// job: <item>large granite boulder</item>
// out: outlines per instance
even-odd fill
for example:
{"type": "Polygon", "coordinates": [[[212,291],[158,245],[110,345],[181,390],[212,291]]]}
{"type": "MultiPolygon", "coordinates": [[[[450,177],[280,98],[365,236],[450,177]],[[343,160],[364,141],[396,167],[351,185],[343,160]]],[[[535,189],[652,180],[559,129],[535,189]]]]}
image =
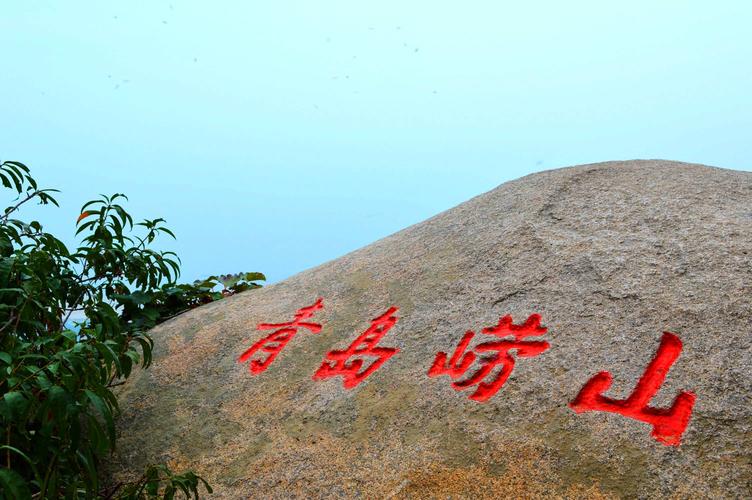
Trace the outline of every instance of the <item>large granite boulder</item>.
{"type": "Polygon", "coordinates": [[[245,293],[190,311],[153,330],[157,356],[152,368],[136,373],[121,392],[120,447],[110,467],[115,480],[139,473],[147,462],[166,461],[177,469],[190,467],[210,480],[217,498],[328,497],[396,498],[525,497],[751,497],[752,486],[752,173],[675,162],[651,160],[601,163],[542,172],[507,183],[446,212],[350,254],[263,289],[245,293]],[[304,309],[321,297],[323,307],[304,309]]]}

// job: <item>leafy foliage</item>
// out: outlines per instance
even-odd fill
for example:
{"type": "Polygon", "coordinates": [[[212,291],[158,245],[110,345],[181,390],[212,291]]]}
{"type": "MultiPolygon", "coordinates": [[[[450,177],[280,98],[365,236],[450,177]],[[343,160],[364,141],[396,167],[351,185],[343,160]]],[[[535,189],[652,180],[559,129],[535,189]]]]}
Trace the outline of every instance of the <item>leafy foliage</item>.
{"type": "MultiPolygon", "coordinates": [[[[197,492],[200,485],[204,486],[208,492],[213,493],[210,485],[202,478],[189,471],[182,474],[175,474],[163,464],[149,466],[143,476],[138,480],[119,489],[120,485],[116,485],[118,495],[122,500],[153,499],[161,498],[167,500],[172,500],[177,492],[181,492],[189,499],[193,493],[198,498],[197,492]]],[[[109,492],[108,497],[113,496],[109,492]]]]}
{"type": "MultiPolygon", "coordinates": [[[[136,223],[121,204],[128,199],[120,193],[85,203],[76,223],[81,246],[72,251],[35,221],[27,222],[14,218],[25,203],[57,204],[50,189],[39,189],[25,164],[7,161],[0,165],[0,181],[19,196],[0,216],[0,420],[0,497],[13,498],[87,498],[104,493],[97,475],[100,458],[114,449],[116,437],[114,421],[119,406],[111,388],[123,383],[135,365],[150,366],[153,342],[146,330],[182,310],[240,291],[258,287],[263,274],[250,273],[224,280],[213,277],[195,285],[176,285],[180,261],[173,252],[155,250],[152,245],[161,236],[175,237],[160,218],[136,223]],[[223,292],[212,291],[219,282],[226,286],[223,292]]],[[[149,467],[141,480],[108,493],[107,497],[138,498],[173,498],[176,492],[198,497],[200,485],[211,491],[204,480],[192,473],[175,474],[162,464],[149,467]]]]}
{"type": "Polygon", "coordinates": [[[192,284],[181,284],[167,283],[149,293],[139,291],[126,295],[117,295],[113,296],[122,308],[122,318],[133,321],[143,328],[149,328],[186,310],[248,290],[262,287],[256,282],[267,279],[262,273],[252,272],[215,276],[211,276],[203,280],[197,280],[192,284]],[[219,291],[215,290],[220,284],[223,288],[219,291]]]}

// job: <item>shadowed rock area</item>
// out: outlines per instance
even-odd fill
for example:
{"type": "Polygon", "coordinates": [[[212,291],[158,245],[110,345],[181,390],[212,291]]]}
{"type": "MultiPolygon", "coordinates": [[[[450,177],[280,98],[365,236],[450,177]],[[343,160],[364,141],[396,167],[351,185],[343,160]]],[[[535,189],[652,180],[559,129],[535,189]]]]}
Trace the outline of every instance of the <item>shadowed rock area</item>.
{"type": "Polygon", "coordinates": [[[454,208],[357,251],[263,289],[244,293],[188,312],[154,329],[155,363],[149,370],[137,372],[121,390],[120,446],[110,466],[114,481],[140,474],[148,462],[165,461],[177,469],[192,468],[215,487],[215,498],[421,498],[496,497],[627,498],[751,497],[752,486],[752,173],[674,162],[653,160],[599,163],[543,172],[512,181],[454,208]],[[549,349],[533,357],[516,356],[516,365],[504,386],[484,404],[468,399],[474,389],[454,390],[450,376],[426,376],[438,352],[452,353],[468,329],[478,333],[470,346],[493,339],[479,332],[510,313],[518,324],[535,312],[543,318],[549,349]],[[684,347],[650,406],[667,409],[681,391],[692,391],[697,399],[680,446],[667,446],[652,437],[650,424],[601,410],[576,414],[568,405],[596,372],[609,371],[614,381],[606,396],[627,399],[655,354],[665,330],[677,334],[684,347]],[[345,349],[391,306],[399,307],[397,323],[378,344],[401,350],[354,389],[343,389],[342,377],[311,380],[329,350],[345,349]],[[253,376],[238,356],[271,331],[256,330],[257,323],[291,321],[295,312],[320,297],[325,305],[311,320],[324,326],[318,335],[302,328],[265,372],[253,376]]]}

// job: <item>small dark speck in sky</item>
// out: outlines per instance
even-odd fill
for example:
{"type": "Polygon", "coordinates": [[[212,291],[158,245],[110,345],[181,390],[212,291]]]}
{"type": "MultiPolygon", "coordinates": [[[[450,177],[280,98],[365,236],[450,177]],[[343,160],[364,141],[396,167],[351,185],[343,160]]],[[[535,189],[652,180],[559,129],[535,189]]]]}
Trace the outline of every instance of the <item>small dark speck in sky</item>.
{"type": "Polygon", "coordinates": [[[197,58],[195,56],[193,59],[194,64],[195,63],[197,62],[197,58]]]}
{"type": "Polygon", "coordinates": [[[419,48],[415,48],[414,51],[416,54],[419,50],[419,48]]]}
{"type": "Polygon", "coordinates": [[[118,16],[113,16],[113,19],[117,20],[118,18],[118,16]]]}
{"type": "Polygon", "coordinates": [[[539,160],[536,162],[536,166],[539,166],[543,164],[543,160],[539,160]]]}
{"type": "Polygon", "coordinates": [[[166,20],[162,20],[162,23],[166,25],[167,23],[167,21],[166,20]]]}
{"type": "Polygon", "coordinates": [[[437,91],[435,90],[434,89],[432,93],[434,94],[437,94],[437,91]]]}

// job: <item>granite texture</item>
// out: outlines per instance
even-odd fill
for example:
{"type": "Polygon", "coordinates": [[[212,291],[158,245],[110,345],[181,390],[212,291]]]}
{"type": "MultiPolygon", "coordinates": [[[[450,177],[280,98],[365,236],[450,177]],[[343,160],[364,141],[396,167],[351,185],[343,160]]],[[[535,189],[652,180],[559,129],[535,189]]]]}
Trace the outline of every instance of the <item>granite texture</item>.
{"type": "Polygon", "coordinates": [[[752,173],[667,161],[651,160],[601,163],[547,171],[509,182],[450,210],[347,255],[275,284],[190,311],[154,329],[156,359],[151,369],[137,372],[118,394],[122,405],[119,448],[108,467],[113,480],[130,478],[150,462],[165,461],[177,469],[191,467],[214,484],[216,498],[473,498],[492,497],[629,498],[752,497],[752,173]],[[518,321],[540,312],[551,348],[539,356],[518,359],[511,377],[495,396],[481,405],[451,387],[449,377],[428,378],[427,372],[439,350],[451,353],[466,330],[492,326],[506,313],[518,321]],[[567,406],[590,376],[607,369],[614,377],[610,397],[627,398],[656,351],[663,331],[676,332],[685,346],[651,405],[666,408],[681,390],[693,391],[698,399],[680,447],[664,446],[650,436],[651,425],[608,412],[576,413],[567,406]],[[344,348],[390,306],[399,306],[399,321],[380,344],[401,350],[355,389],[345,391],[340,378],[314,382],[311,378],[328,350],[344,348]],[[318,335],[302,329],[266,372],[254,377],[236,357],[266,333],[256,330],[257,323],[290,321],[296,311],[321,296],[326,307],[313,318],[324,326],[318,335]]]}

